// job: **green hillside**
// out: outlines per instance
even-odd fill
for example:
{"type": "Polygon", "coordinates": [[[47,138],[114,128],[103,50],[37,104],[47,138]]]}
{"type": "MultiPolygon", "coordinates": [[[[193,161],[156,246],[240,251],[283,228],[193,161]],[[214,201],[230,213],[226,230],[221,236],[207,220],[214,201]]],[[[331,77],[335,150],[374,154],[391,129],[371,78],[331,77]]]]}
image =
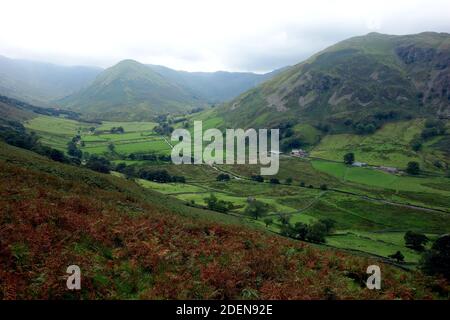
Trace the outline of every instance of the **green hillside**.
{"type": "Polygon", "coordinates": [[[3,209],[0,214],[1,280],[0,299],[267,299],[325,299],[332,294],[334,298],[343,299],[355,298],[370,299],[439,297],[423,284],[419,274],[404,271],[381,263],[385,283],[382,290],[368,290],[361,286],[361,278],[365,278],[366,266],[375,262],[368,259],[289,240],[248,226],[235,217],[186,206],[172,197],[148,190],[129,180],[57,163],[30,152],[0,143],[0,203],[3,209]],[[79,265],[83,273],[83,285],[80,291],[66,291],[64,275],[67,266],[75,262],[79,265]]]}
{"type": "Polygon", "coordinates": [[[325,124],[334,132],[364,129],[369,125],[379,126],[379,122],[421,116],[441,116],[446,117],[450,115],[450,94],[448,90],[450,83],[450,35],[445,33],[426,33],[404,36],[394,36],[372,33],[365,36],[352,38],[339,43],[316,54],[309,59],[281,73],[274,78],[243,94],[217,112],[226,122],[245,127],[277,126],[280,122],[292,121],[296,123],[325,124]]]}
{"type": "Polygon", "coordinates": [[[175,83],[169,81],[148,67],[133,60],[124,60],[112,67],[107,69],[99,75],[91,85],[77,93],[58,101],[61,106],[88,114],[92,117],[98,117],[103,119],[118,120],[126,118],[130,120],[137,120],[152,119],[155,115],[164,113],[187,111],[194,108],[205,106],[205,102],[201,99],[175,83]]]}

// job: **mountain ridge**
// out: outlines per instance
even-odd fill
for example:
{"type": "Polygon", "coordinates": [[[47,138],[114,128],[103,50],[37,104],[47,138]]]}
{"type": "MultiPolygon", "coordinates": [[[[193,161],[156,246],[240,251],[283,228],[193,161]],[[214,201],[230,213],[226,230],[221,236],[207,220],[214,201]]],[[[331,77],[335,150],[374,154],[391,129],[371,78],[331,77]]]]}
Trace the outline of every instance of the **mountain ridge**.
{"type": "Polygon", "coordinates": [[[217,111],[227,122],[248,126],[275,125],[288,120],[313,123],[327,122],[337,127],[342,127],[347,119],[365,122],[370,122],[376,113],[388,113],[392,111],[405,114],[401,116],[431,115],[445,117],[450,116],[450,94],[448,90],[450,86],[450,35],[446,33],[427,33],[413,35],[397,36],[374,33],[345,40],[317,53],[301,63],[295,65],[271,79],[239,96],[217,111]],[[242,119],[251,119],[249,123],[244,124],[242,119]]]}

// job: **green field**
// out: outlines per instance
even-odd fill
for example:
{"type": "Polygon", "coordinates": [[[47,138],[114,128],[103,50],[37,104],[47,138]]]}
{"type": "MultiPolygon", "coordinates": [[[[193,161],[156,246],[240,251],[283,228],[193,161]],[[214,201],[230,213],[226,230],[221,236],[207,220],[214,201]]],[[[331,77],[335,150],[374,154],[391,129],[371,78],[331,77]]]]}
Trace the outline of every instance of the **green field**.
{"type": "Polygon", "coordinates": [[[345,134],[338,134],[328,135],[323,138],[318,145],[312,149],[311,156],[328,160],[341,161],[346,153],[351,152],[355,154],[356,161],[365,162],[371,165],[379,165],[395,167],[399,169],[404,169],[409,161],[416,161],[420,163],[423,168],[432,171],[437,171],[433,164],[435,160],[445,160],[446,156],[441,152],[429,147],[429,143],[425,143],[422,149],[418,152],[412,151],[410,144],[414,137],[419,136],[424,126],[424,120],[419,119],[386,124],[373,134],[367,135],[345,134]]]}
{"type": "Polygon", "coordinates": [[[108,145],[112,143],[115,147],[115,152],[120,155],[126,155],[132,153],[143,153],[170,154],[171,147],[167,144],[163,138],[155,134],[153,130],[156,124],[152,122],[115,122],[105,121],[100,125],[61,118],[45,116],[39,116],[26,122],[25,125],[30,131],[34,131],[40,135],[42,143],[61,150],[66,150],[68,142],[79,133],[84,144],[81,150],[90,154],[109,154],[108,145]],[[121,134],[109,133],[112,127],[122,127],[126,133],[121,134]],[[89,132],[91,127],[95,128],[95,133],[89,132]]]}
{"type": "MultiPolygon", "coordinates": [[[[222,200],[232,202],[234,207],[229,214],[241,219],[243,223],[266,229],[263,220],[256,220],[242,214],[250,197],[268,203],[273,223],[267,228],[273,232],[280,232],[280,214],[287,215],[291,224],[299,222],[310,223],[326,218],[331,218],[336,222],[335,229],[327,239],[327,245],[385,257],[399,250],[405,255],[406,262],[414,264],[420,260],[420,254],[404,246],[403,234],[409,230],[426,233],[431,238],[450,231],[450,180],[440,175],[427,174],[415,177],[402,174],[394,175],[372,168],[349,167],[342,163],[342,156],[349,151],[355,152],[357,160],[380,165],[388,165],[403,168],[408,161],[416,160],[428,167],[431,157],[441,157],[437,153],[426,155],[422,152],[416,154],[409,150],[409,141],[422,129],[423,121],[419,120],[387,125],[371,136],[343,135],[325,136],[312,151],[312,155],[322,159],[304,160],[283,155],[280,159],[280,170],[276,176],[282,184],[264,183],[253,182],[249,177],[260,173],[260,166],[248,165],[176,165],[167,163],[131,160],[123,160],[123,155],[138,153],[170,154],[171,148],[164,138],[152,132],[155,124],[150,122],[105,122],[100,125],[44,116],[40,116],[27,122],[25,127],[40,134],[43,143],[62,150],[66,150],[66,144],[79,133],[84,144],[82,151],[91,154],[102,154],[114,162],[157,170],[166,170],[172,175],[185,177],[188,183],[159,183],[143,180],[136,180],[140,185],[182,201],[188,205],[205,206],[205,198],[212,193],[222,200]],[[227,182],[219,182],[215,180],[219,173],[228,173],[232,179],[227,182]],[[111,134],[109,129],[121,126],[126,131],[122,134],[111,134]],[[115,147],[113,154],[107,146],[112,143],[115,147]],[[320,190],[320,185],[327,185],[328,191],[320,190]],[[293,180],[289,185],[284,182],[289,178],[293,180]],[[90,127],[95,127],[95,134],[90,131],[90,127]]],[[[307,125],[296,125],[294,132],[312,145],[321,139],[320,133],[314,127],[307,125]]],[[[203,122],[203,130],[222,125],[221,119],[212,117],[203,122]]]]}

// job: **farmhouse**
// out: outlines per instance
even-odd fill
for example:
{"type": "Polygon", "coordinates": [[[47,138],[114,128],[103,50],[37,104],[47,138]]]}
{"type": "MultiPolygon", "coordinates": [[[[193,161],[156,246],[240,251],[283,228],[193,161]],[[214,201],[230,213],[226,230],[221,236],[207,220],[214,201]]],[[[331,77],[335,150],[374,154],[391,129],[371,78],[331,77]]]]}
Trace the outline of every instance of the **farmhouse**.
{"type": "Polygon", "coordinates": [[[367,163],[355,161],[355,162],[352,163],[352,166],[359,167],[366,167],[367,165],[367,163]]]}
{"type": "Polygon", "coordinates": [[[302,149],[292,149],[291,154],[292,156],[304,158],[308,157],[308,152],[302,149]]]}

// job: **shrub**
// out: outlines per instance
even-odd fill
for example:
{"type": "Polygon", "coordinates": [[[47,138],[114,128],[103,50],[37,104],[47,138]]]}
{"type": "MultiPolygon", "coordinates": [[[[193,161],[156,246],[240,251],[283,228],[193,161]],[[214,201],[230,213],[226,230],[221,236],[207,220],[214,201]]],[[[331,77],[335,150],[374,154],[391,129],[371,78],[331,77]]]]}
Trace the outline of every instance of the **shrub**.
{"type": "Polygon", "coordinates": [[[255,200],[253,200],[248,203],[244,211],[245,214],[251,216],[257,220],[258,218],[263,216],[267,214],[269,210],[269,208],[267,204],[263,202],[255,200]]]}
{"type": "Polygon", "coordinates": [[[423,251],[424,249],[424,245],[429,241],[428,237],[424,234],[419,233],[412,231],[407,231],[404,236],[405,243],[406,247],[410,248],[417,251],[423,251]]]}
{"type": "Polygon", "coordinates": [[[230,180],[230,176],[227,174],[222,173],[218,175],[216,179],[218,181],[228,181],[230,180]]]}
{"type": "Polygon", "coordinates": [[[393,254],[388,256],[390,258],[395,260],[399,263],[404,261],[404,255],[399,251],[397,251],[397,252],[393,254]]]}
{"type": "Polygon", "coordinates": [[[406,170],[406,172],[411,175],[416,175],[420,173],[420,166],[418,162],[412,161],[410,163],[409,161],[406,170]]]}
{"type": "Polygon", "coordinates": [[[264,178],[260,175],[255,175],[251,176],[251,178],[253,181],[260,182],[264,182],[264,178]]]}
{"type": "Polygon", "coordinates": [[[271,178],[270,181],[271,184],[280,184],[280,181],[276,178],[271,178]]]}
{"type": "Polygon", "coordinates": [[[345,164],[349,165],[354,164],[352,163],[356,160],[355,159],[354,153],[349,153],[345,154],[343,159],[345,164]]]}
{"type": "Polygon", "coordinates": [[[448,280],[450,280],[450,235],[443,235],[436,240],[433,244],[432,249],[424,254],[421,261],[421,269],[426,273],[430,275],[437,275],[444,276],[448,280]]]}

